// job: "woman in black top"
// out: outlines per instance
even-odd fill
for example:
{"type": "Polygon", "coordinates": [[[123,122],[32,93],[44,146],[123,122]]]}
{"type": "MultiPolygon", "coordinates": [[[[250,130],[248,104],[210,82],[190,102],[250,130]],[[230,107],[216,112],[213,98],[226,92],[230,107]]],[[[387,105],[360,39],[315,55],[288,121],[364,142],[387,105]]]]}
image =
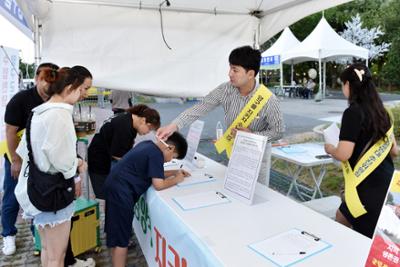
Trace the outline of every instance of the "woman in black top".
{"type": "MultiPolygon", "coordinates": [[[[391,123],[389,115],[385,109],[373,82],[370,71],[365,65],[358,63],[350,66],[344,70],[340,77],[343,84],[342,90],[344,95],[348,99],[349,107],[345,110],[343,114],[338,146],[336,147],[330,144],[325,144],[325,150],[336,159],[342,161],[349,161],[352,170],[367,150],[380,140],[386,137],[386,132],[391,128],[391,123]]],[[[356,188],[358,194],[362,204],[367,212],[359,217],[355,218],[350,212],[346,201],[343,201],[336,214],[336,220],[341,223],[368,237],[372,238],[379,215],[394,171],[394,167],[392,157],[397,155],[397,146],[394,136],[389,136],[393,139],[393,144],[389,154],[385,158],[356,188]]]]}
{"type": "Polygon", "coordinates": [[[135,138],[137,134],[142,135],[149,133],[150,131],[158,129],[160,125],[160,117],[157,111],[143,104],[139,104],[127,109],[127,112],[113,117],[105,121],[99,132],[95,135],[88,148],[88,163],[89,173],[95,195],[98,198],[104,199],[102,188],[105,180],[111,168],[111,164],[113,160],[118,160],[133,147],[135,138]]]}

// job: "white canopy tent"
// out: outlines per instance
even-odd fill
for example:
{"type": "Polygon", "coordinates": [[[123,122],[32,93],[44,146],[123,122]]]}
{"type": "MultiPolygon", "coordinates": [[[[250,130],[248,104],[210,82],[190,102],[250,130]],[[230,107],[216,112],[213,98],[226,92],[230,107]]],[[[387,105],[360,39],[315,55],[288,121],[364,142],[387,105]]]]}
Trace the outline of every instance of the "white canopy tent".
{"type": "Polygon", "coordinates": [[[168,1],[158,0],[111,0],[107,1],[93,0],[35,0],[27,1],[17,0],[35,34],[38,61],[52,61],[62,66],[69,66],[79,64],[86,66],[93,72],[95,85],[114,89],[129,90],[150,94],[177,96],[203,96],[220,83],[227,80],[228,65],[227,61],[229,53],[233,48],[244,45],[257,45],[265,41],[288,25],[312,13],[350,1],[346,0],[228,0],[172,0],[168,1]]]}
{"type": "Polygon", "coordinates": [[[308,61],[319,61],[319,83],[323,98],[325,95],[325,81],[326,69],[325,71],[326,62],[334,60],[340,57],[356,57],[368,60],[369,51],[362,47],[355,45],[338,35],[328,23],[324,17],[323,17],[315,28],[306,39],[305,39],[299,44],[282,54],[282,62],[291,62],[298,63],[308,61]],[[324,64],[324,72],[322,76],[322,61],[324,64]]]}
{"type": "MultiPolygon", "coordinates": [[[[282,55],[283,53],[300,44],[300,41],[297,39],[289,28],[290,27],[286,27],[280,36],[274,44],[268,49],[262,53],[263,60],[264,58],[273,57],[278,55],[279,57],[279,63],[278,68],[280,68],[280,74],[281,78],[280,80],[281,88],[283,85],[283,71],[282,64],[280,64],[281,58],[282,60],[282,55]]],[[[291,80],[293,80],[293,63],[289,62],[286,63],[291,64],[291,80]]],[[[264,69],[268,69],[268,67],[264,69]]]]}

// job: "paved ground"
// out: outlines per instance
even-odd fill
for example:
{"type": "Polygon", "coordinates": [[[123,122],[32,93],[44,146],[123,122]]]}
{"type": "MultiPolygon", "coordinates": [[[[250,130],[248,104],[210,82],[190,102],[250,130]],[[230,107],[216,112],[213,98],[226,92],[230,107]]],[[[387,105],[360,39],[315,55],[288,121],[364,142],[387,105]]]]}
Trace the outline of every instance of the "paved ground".
{"type": "MultiPolygon", "coordinates": [[[[296,134],[307,132],[311,132],[314,127],[325,122],[319,119],[334,116],[340,116],[348,104],[343,98],[339,99],[340,93],[333,93],[334,99],[328,98],[321,102],[316,102],[313,100],[293,99],[287,98],[281,99],[281,108],[284,115],[284,119],[286,126],[285,138],[290,137],[296,134]]],[[[0,267],[11,266],[39,266],[41,258],[33,256],[33,241],[28,224],[19,218],[17,241],[18,252],[13,256],[7,257],[3,255],[0,256],[0,267]]],[[[224,157],[216,154],[210,140],[214,139],[215,135],[215,127],[218,121],[223,122],[223,112],[221,108],[217,108],[204,119],[206,123],[201,144],[199,150],[202,153],[218,161],[225,161],[224,157]]],[[[149,104],[160,111],[162,117],[162,124],[168,123],[182,111],[194,104],[189,102],[188,103],[180,104],[171,103],[167,104],[149,104]]],[[[98,266],[111,266],[110,262],[111,258],[109,252],[104,245],[104,235],[101,230],[102,250],[100,253],[90,252],[82,256],[95,258],[98,266]]],[[[135,241],[129,252],[128,264],[135,264],[136,267],[146,266],[144,258],[138,245],[135,241]]],[[[108,107],[105,109],[95,109],[97,121],[98,128],[104,119],[112,114],[108,107]]],[[[385,101],[400,100],[400,95],[386,95],[381,96],[385,101]]]]}

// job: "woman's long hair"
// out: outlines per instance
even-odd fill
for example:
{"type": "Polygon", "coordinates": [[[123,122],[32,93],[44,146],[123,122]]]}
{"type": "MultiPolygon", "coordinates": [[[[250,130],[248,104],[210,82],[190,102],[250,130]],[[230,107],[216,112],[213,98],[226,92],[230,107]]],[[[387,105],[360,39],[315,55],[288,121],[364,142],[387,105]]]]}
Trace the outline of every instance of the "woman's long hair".
{"type": "Polygon", "coordinates": [[[363,64],[359,63],[355,63],[344,70],[340,76],[340,78],[343,84],[349,82],[350,91],[348,101],[350,105],[353,104],[359,106],[363,112],[362,119],[366,123],[361,126],[365,129],[363,130],[372,132],[372,142],[374,143],[385,136],[386,132],[390,126],[390,118],[384,107],[381,99],[372,80],[371,74],[368,68],[363,64]],[[365,120],[365,118],[370,118],[369,120],[365,120]]]}
{"type": "Polygon", "coordinates": [[[151,108],[146,105],[142,104],[138,104],[131,107],[126,110],[126,111],[139,117],[143,117],[146,119],[146,123],[150,123],[157,130],[160,126],[160,116],[157,110],[151,108]]]}

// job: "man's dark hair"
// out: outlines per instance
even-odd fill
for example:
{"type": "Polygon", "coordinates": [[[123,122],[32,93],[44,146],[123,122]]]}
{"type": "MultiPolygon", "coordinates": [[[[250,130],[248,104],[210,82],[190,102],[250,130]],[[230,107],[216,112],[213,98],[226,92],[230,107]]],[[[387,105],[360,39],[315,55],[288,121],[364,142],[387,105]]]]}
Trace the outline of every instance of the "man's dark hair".
{"type": "Polygon", "coordinates": [[[41,70],[45,68],[49,68],[53,70],[57,70],[59,69],[59,65],[58,67],[57,65],[53,63],[47,62],[48,63],[43,63],[38,66],[35,73],[37,77],[40,74],[41,70]]]}
{"type": "Polygon", "coordinates": [[[259,50],[254,49],[250,46],[243,46],[235,49],[230,53],[229,59],[229,63],[232,65],[237,65],[243,67],[246,71],[253,70],[254,70],[255,73],[255,77],[258,73],[260,68],[261,56],[261,54],[259,50]]]}
{"type": "Polygon", "coordinates": [[[76,65],[77,66],[73,66],[71,69],[79,73],[79,75],[83,76],[84,78],[88,78],[93,79],[93,77],[89,70],[85,67],[84,66],[76,65]]]}
{"type": "Polygon", "coordinates": [[[178,132],[174,132],[167,140],[166,142],[171,145],[174,145],[175,147],[175,151],[177,152],[178,156],[177,158],[179,159],[183,159],[186,155],[188,147],[188,145],[186,139],[179,133],[178,132]]]}

